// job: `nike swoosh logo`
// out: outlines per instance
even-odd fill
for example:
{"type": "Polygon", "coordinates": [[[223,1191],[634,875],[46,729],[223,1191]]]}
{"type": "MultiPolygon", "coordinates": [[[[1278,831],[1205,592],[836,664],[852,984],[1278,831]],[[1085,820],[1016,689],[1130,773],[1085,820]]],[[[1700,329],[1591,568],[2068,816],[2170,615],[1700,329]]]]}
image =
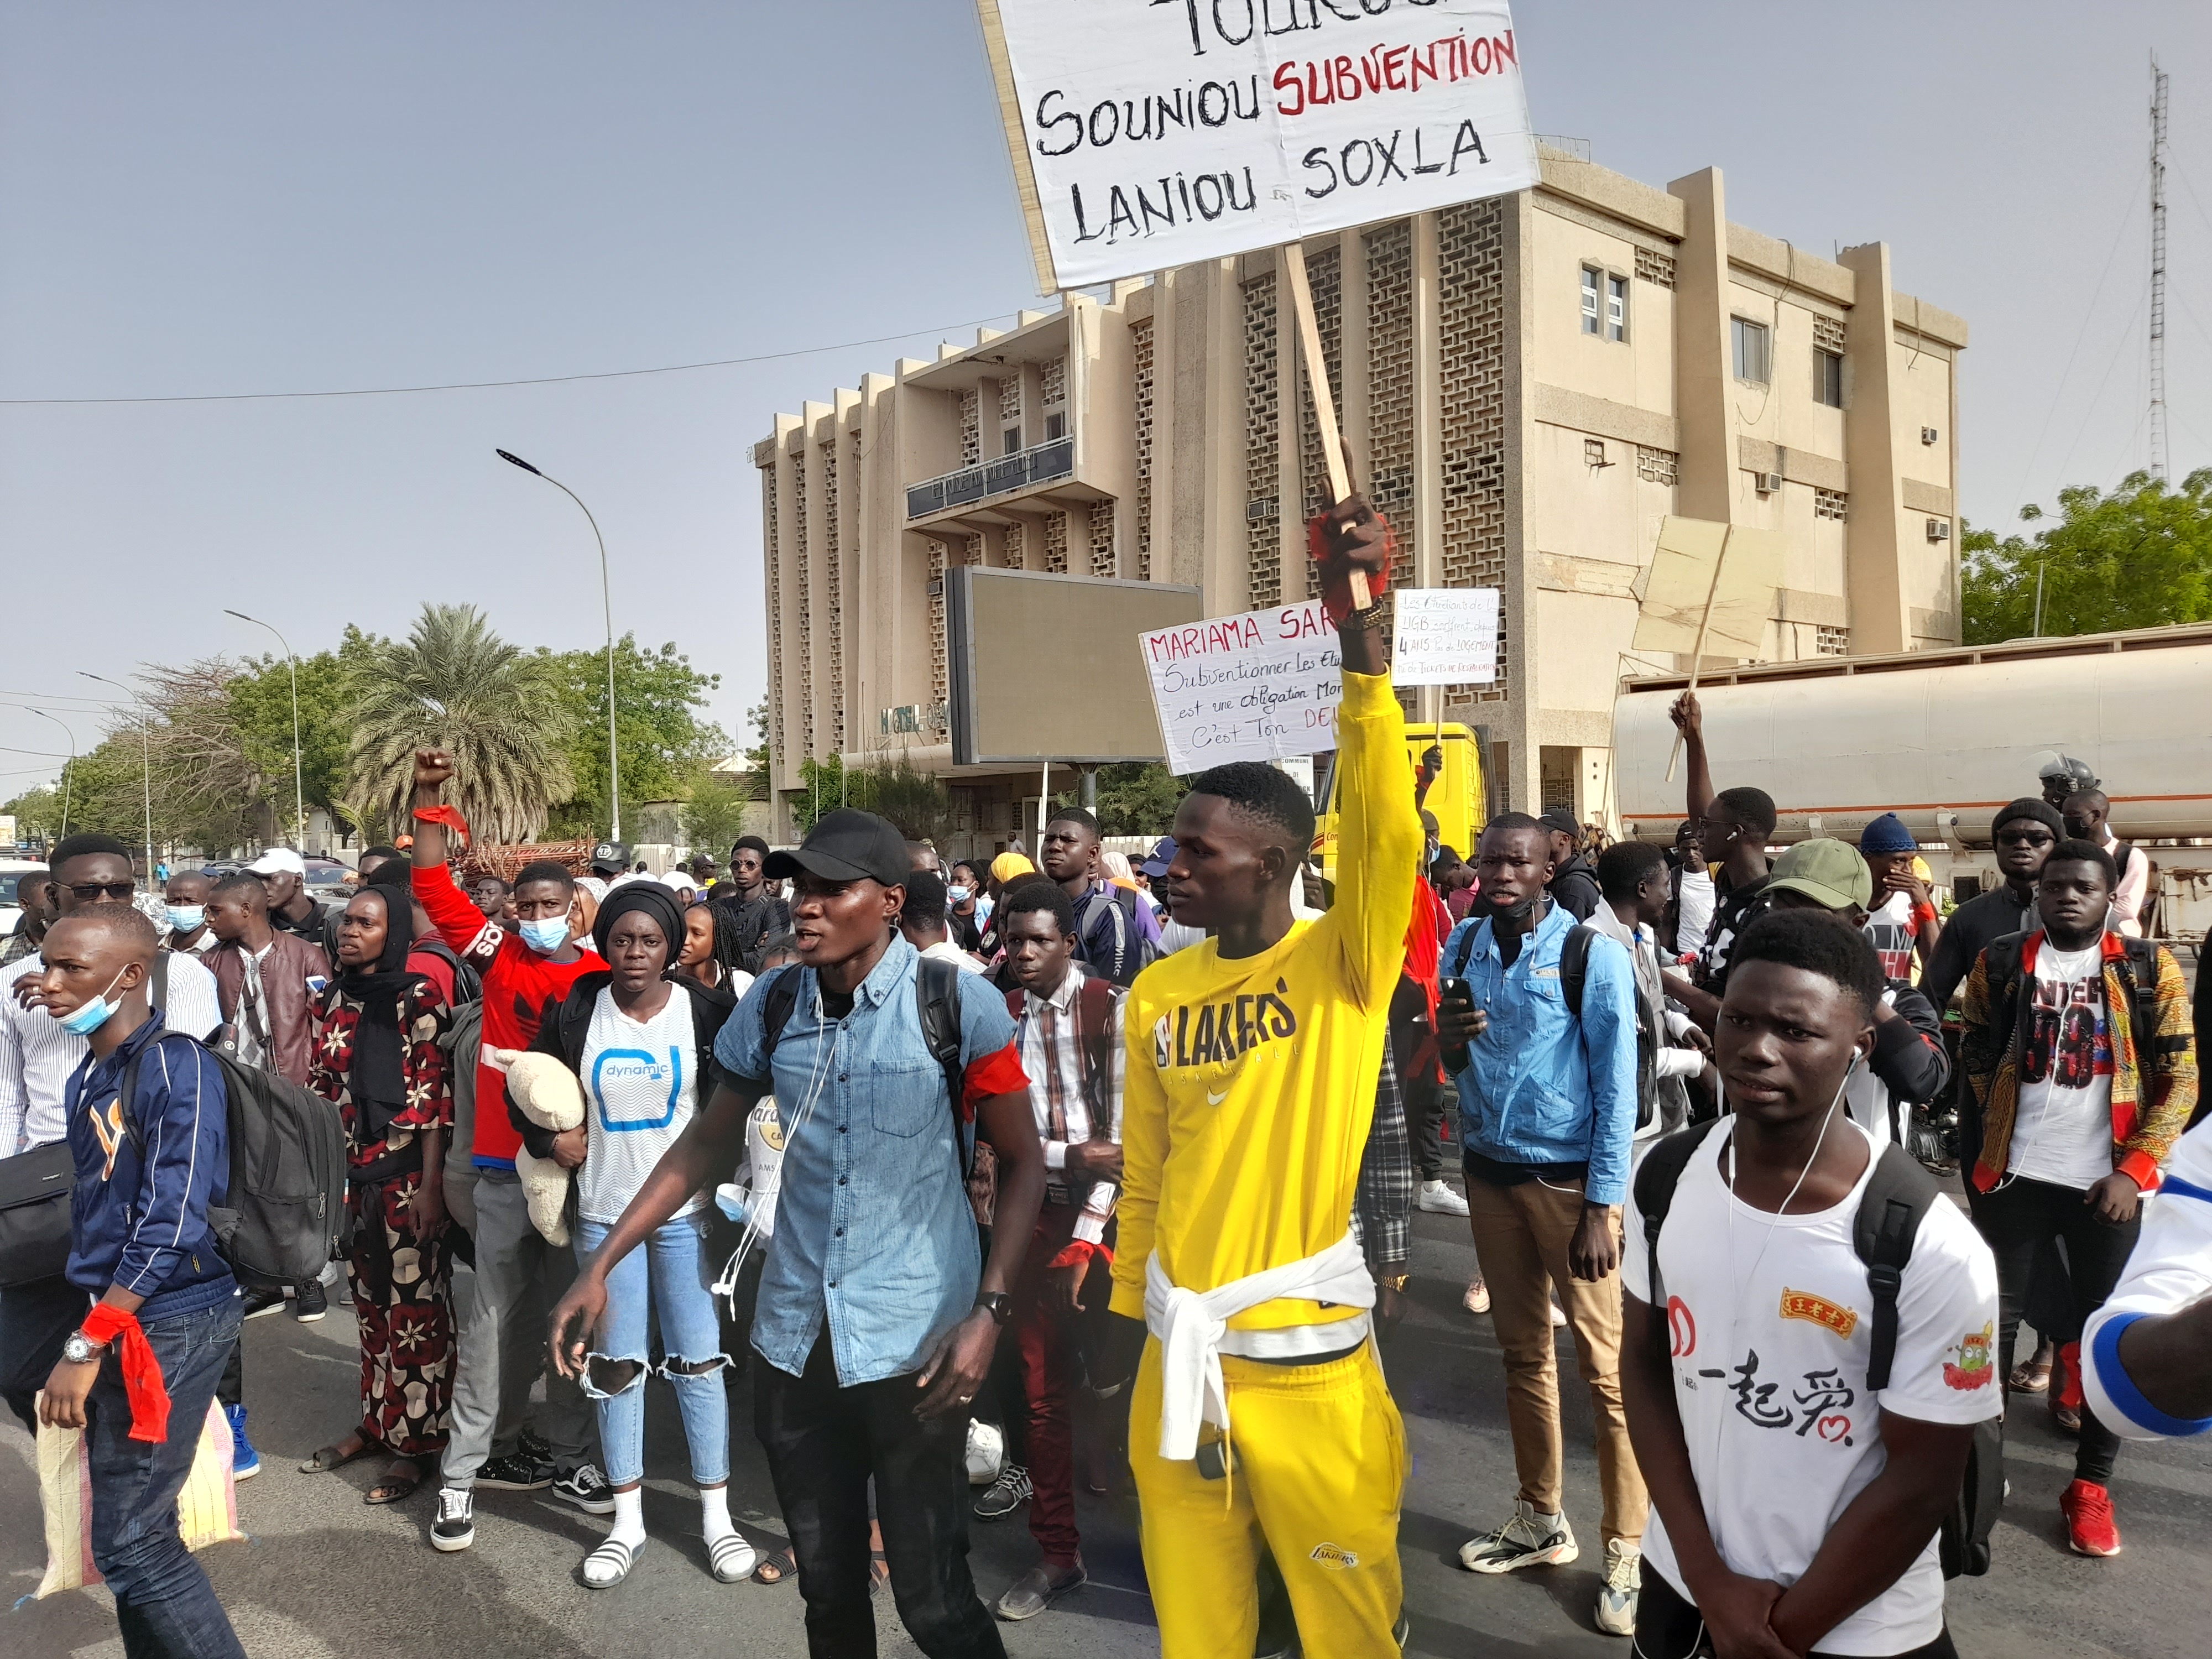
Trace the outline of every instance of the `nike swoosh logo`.
{"type": "Polygon", "coordinates": [[[1206,1096],[1207,1104],[1217,1107],[1228,1098],[1228,1090],[1218,1093],[1209,1091],[1206,1096]]]}

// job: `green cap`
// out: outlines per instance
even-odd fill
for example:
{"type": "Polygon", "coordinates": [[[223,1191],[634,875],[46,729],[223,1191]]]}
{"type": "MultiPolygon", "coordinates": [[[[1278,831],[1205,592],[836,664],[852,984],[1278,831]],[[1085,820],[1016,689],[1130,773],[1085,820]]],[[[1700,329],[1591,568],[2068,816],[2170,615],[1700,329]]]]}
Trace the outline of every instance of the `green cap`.
{"type": "Polygon", "coordinates": [[[1869,908],[1873,894],[1872,872],[1862,855],[1848,843],[1833,838],[1814,838],[1791,846],[1774,862],[1766,890],[1796,891],[1827,909],[1838,910],[1852,906],[1869,908]]]}

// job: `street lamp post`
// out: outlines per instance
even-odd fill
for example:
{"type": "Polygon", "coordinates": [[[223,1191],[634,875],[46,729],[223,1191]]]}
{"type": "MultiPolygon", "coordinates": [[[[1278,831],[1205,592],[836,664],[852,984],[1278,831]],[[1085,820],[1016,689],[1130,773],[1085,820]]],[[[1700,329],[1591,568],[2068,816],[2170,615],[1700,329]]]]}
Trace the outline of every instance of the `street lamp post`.
{"type": "Polygon", "coordinates": [[[62,838],[67,838],[73,787],[73,771],[76,756],[74,732],[57,717],[31,705],[26,704],[20,706],[61,726],[68,736],[71,745],[70,763],[64,772],[64,803],[60,835],[62,838]]]}
{"type": "MultiPolygon", "coordinates": [[[[149,890],[155,883],[155,861],[152,828],[150,780],[150,715],[141,704],[140,719],[142,729],[142,757],[143,770],[146,862],[149,890]]],[[[140,701],[137,694],[120,683],[88,671],[77,671],[82,676],[113,687],[122,692],[135,703],[140,701]]]]}
{"type": "Polygon", "coordinates": [[[296,849],[304,854],[306,826],[303,787],[303,764],[297,689],[296,658],[282,634],[271,624],[233,609],[225,608],[225,614],[265,629],[276,637],[285,652],[290,670],[290,678],[295,755],[296,834],[296,849]]]}
{"type": "Polygon", "coordinates": [[[608,713],[611,812],[611,840],[619,842],[621,836],[616,725],[614,638],[611,619],[611,589],[604,538],[589,508],[572,489],[520,457],[501,448],[495,451],[501,459],[561,489],[584,513],[598,542],[602,571],[603,604],[605,620],[609,708],[608,713]]]}

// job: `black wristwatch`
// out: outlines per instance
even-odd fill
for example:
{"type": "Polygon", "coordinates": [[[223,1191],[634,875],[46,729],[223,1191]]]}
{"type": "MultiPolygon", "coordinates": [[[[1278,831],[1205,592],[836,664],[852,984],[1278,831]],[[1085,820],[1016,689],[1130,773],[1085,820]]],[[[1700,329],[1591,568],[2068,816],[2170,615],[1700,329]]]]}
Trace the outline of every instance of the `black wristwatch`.
{"type": "Polygon", "coordinates": [[[975,1306],[989,1312],[995,1323],[1002,1328],[1009,1322],[1014,1310],[1012,1298],[1009,1294],[1002,1292],[979,1292],[975,1299],[975,1306]]]}

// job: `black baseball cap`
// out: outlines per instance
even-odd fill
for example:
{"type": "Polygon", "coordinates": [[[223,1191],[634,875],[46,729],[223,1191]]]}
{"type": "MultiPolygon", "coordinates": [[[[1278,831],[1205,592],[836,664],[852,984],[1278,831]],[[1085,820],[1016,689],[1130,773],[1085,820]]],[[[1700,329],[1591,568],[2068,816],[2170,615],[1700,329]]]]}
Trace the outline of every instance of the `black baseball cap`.
{"type": "Polygon", "coordinates": [[[1542,814],[1539,821],[1546,829],[1566,835],[1578,842],[1582,840],[1583,832],[1570,812],[1562,808],[1553,808],[1542,814]]]}
{"type": "Polygon", "coordinates": [[[868,878],[887,886],[905,884],[909,873],[905,840],[897,828],[882,817],[858,809],[840,809],[825,814],[813,827],[797,850],[772,852],[763,864],[765,876],[780,880],[808,872],[830,881],[843,882],[868,878]]]}
{"type": "Polygon", "coordinates": [[[611,876],[627,872],[631,861],[631,848],[626,843],[603,841],[594,845],[590,856],[590,867],[593,873],[611,876]]]}

